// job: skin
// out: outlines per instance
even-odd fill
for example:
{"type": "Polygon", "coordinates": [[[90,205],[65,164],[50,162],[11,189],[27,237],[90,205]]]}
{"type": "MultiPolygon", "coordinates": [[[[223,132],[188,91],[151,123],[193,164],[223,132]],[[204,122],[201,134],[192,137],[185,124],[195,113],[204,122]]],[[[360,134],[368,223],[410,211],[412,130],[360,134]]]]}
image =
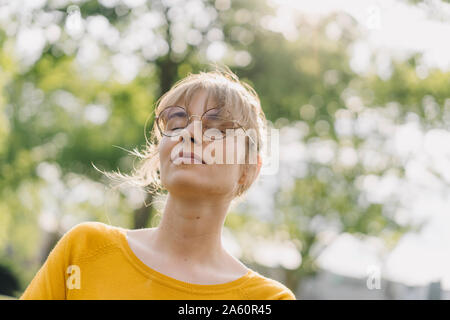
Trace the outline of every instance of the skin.
{"type": "MultiPolygon", "coordinates": [[[[177,164],[172,153],[176,145],[183,142],[182,136],[177,140],[164,136],[159,145],[161,182],[168,191],[168,197],[159,227],[134,230],[128,230],[127,237],[131,248],[140,259],[151,268],[175,279],[191,283],[202,284],[215,284],[224,283],[235,280],[248,272],[248,268],[224,249],[221,242],[221,233],[228,209],[238,187],[249,179],[248,171],[240,164],[195,164],[189,163],[177,164]]],[[[189,106],[185,106],[190,114],[201,116],[205,110],[214,107],[213,101],[207,101],[206,91],[199,91],[193,98],[189,106]]],[[[190,140],[185,140],[194,153],[194,144],[202,144],[203,149],[211,142],[190,140]]],[[[194,117],[186,129],[194,138],[194,122],[200,118],[194,117]]],[[[232,138],[225,138],[223,146],[225,149],[227,140],[232,138]]],[[[259,174],[260,165],[256,169],[259,174]]]]}

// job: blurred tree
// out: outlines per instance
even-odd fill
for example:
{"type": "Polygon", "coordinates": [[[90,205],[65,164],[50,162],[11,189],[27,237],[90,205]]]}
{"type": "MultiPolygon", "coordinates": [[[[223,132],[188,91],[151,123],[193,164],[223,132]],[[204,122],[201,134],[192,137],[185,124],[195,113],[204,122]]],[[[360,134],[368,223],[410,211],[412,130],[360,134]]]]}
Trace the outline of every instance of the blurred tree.
{"type": "MultiPolygon", "coordinates": [[[[141,130],[145,121],[153,111],[153,103],[179,79],[188,73],[200,70],[209,53],[211,43],[216,46],[224,45],[222,27],[218,21],[218,12],[228,8],[216,8],[214,1],[198,1],[180,2],[152,1],[142,5],[111,4],[104,1],[80,1],[77,6],[66,2],[44,2],[21,9],[12,4],[7,8],[0,35],[3,97],[2,106],[2,120],[7,124],[0,138],[8,143],[2,148],[1,185],[2,197],[16,193],[21,189],[28,193],[30,184],[39,185],[49,171],[68,182],[72,174],[99,179],[98,173],[90,167],[92,162],[108,171],[118,167],[124,171],[131,170],[131,161],[110,145],[128,146],[145,143],[141,130]],[[25,43],[34,37],[36,42],[25,43]]],[[[15,243],[17,251],[28,257],[35,241],[30,241],[31,237],[40,238],[42,249],[36,265],[44,260],[65,228],[61,226],[74,216],[61,211],[74,209],[63,200],[68,191],[59,189],[49,196],[57,198],[51,210],[38,197],[19,200],[16,195],[9,200],[17,205],[6,213],[12,221],[6,226],[6,246],[9,241],[15,243]],[[22,240],[14,239],[18,229],[26,230],[40,224],[49,235],[42,238],[36,230],[22,240]]],[[[142,206],[134,211],[131,227],[138,228],[148,226],[152,209],[142,206]]],[[[91,211],[88,216],[103,221],[104,212],[93,206],[81,210],[91,211]]],[[[84,219],[79,211],[74,220],[84,219]]],[[[149,203],[152,195],[148,195],[143,203],[149,203]]]]}
{"type": "MultiPolygon", "coordinates": [[[[359,116],[349,108],[349,97],[357,97],[368,109],[397,102],[400,112],[396,121],[413,111],[431,126],[442,125],[450,86],[450,74],[434,70],[424,79],[417,76],[414,56],[408,61],[395,63],[390,79],[356,74],[350,67],[348,48],[361,36],[356,21],[346,14],[335,14],[313,22],[298,14],[287,31],[280,27],[283,17],[277,9],[263,1],[149,1],[135,5],[131,2],[90,0],[77,3],[46,1],[21,8],[11,2],[0,19],[0,200],[0,260],[14,259],[26,283],[34,274],[66,227],[78,221],[93,219],[108,222],[110,217],[133,228],[147,227],[152,220],[153,208],[141,204],[151,202],[150,194],[132,206],[126,193],[118,200],[105,198],[94,181],[106,182],[92,167],[92,163],[105,170],[130,171],[133,165],[133,160],[111,145],[127,148],[146,144],[142,129],[147,130],[152,126],[155,101],[179,79],[191,72],[203,71],[207,62],[223,62],[257,90],[267,117],[279,128],[297,121],[306,128],[305,143],[329,140],[340,146],[349,144],[357,149],[364,145],[364,139],[356,136],[342,138],[336,127],[337,116],[342,109],[353,117],[359,116]],[[112,209],[105,212],[103,205],[110,205],[112,209]],[[147,118],[149,127],[144,128],[147,118]]],[[[334,164],[308,163],[307,176],[295,179],[293,186],[281,186],[275,193],[276,210],[274,220],[262,229],[265,236],[277,229],[286,229],[302,257],[302,263],[297,270],[286,270],[289,288],[296,289],[302,278],[316,272],[315,260],[322,249],[317,222],[339,225],[338,232],[380,236],[392,242],[406,229],[396,224],[392,217],[392,207],[361,200],[361,191],[354,182],[368,173],[383,176],[389,168],[402,172],[401,164],[390,158],[388,165],[380,170],[369,170],[359,163],[345,170],[334,164]]],[[[257,223],[245,215],[239,220],[231,214],[226,223],[237,232],[257,223]]]]}

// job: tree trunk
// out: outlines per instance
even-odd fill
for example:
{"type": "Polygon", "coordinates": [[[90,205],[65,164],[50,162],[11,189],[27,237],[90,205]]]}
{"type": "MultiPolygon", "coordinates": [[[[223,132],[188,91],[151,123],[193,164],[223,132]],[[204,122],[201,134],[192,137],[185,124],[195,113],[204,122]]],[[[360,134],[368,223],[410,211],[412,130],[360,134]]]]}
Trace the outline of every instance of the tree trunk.
{"type": "MultiPolygon", "coordinates": [[[[171,46],[172,38],[170,34],[170,21],[167,16],[168,8],[163,12],[166,17],[166,21],[168,21],[168,25],[166,31],[166,40],[169,46],[169,52],[164,56],[159,58],[155,61],[155,65],[158,71],[159,77],[159,96],[161,96],[170,89],[177,79],[177,72],[179,63],[175,62],[171,59],[171,46]]],[[[150,219],[151,219],[153,211],[151,205],[146,208],[145,203],[151,203],[152,199],[152,194],[147,194],[144,205],[138,209],[134,213],[134,228],[138,229],[147,227],[150,219]]]]}

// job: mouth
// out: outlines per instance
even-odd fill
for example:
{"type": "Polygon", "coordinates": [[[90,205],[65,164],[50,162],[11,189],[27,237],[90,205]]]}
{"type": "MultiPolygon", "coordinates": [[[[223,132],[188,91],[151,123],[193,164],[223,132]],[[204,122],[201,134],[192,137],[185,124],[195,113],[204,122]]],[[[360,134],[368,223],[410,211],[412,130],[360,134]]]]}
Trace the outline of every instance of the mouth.
{"type": "Polygon", "coordinates": [[[199,156],[191,152],[186,152],[180,151],[178,155],[175,157],[174,162],[176,159],[178,163],[178,161],[181,163],[200,164],[206,164],[206,162],[199,156]]]}

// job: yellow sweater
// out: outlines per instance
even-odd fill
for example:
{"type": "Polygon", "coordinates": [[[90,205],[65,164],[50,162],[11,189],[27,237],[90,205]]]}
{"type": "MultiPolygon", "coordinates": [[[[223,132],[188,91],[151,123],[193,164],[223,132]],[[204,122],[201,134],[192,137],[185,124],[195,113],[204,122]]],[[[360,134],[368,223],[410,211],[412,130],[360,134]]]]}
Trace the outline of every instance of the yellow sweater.
{"type": "Polygon", "coordinates": [[[62,237],[50,253],[45,263],[37,273],[23,294],[19,299],[45,299],[72,300],[81,299],[88,300],[92,299],[181,300],[296,300],[292,291],[278,281],[265,277],[250,269],[247,274],[231,282],[210,285],[192,284],[169,277],[149,267],[136,256],[128,244],[126,236],[126,229],[97,222],[84,222],[75,226],[62,237]]]}

